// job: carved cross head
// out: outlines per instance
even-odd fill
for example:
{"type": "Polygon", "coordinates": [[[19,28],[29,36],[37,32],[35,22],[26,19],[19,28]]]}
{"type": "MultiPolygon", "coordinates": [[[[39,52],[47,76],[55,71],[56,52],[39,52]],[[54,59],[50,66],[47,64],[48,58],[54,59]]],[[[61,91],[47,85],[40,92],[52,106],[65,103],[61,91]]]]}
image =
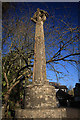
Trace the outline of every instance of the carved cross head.
{"type": "Polygon", "coordinates": [[[32,21],[36,23],[36,22],[40,21],[44,21],[43,22],[47,19],[45,18],[49,16],[47,12],[43,10],[40,10],[38,7],[37,10],[34,14],[32,19],[31,17],[31,19],[32,21]]]}

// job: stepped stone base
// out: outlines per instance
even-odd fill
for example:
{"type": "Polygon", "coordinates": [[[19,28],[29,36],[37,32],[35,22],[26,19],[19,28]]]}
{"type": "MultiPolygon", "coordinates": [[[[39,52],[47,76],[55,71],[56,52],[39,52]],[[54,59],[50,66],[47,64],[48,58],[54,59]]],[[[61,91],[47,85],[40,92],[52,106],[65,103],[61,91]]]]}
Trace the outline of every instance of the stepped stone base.
{"type": "Polygon", "coordinates": [[[76,118],[79,118],[80,120],[80,109],[68,108],[56,108],[52,109],[31,109],[33,110],[29,109],[17,109],[16,112],[16,118],[74,118],[76,120],[76,118]]]}
{"type": "Polygon", "coordinates": [[[31,85],[27,86],[26,91],[25,106],[25,108],[41,108],[39,109],[44,108],[53,108],[57,107],[58,101],[56,99],[56,95],[55,88],[52,86],[48,84],[43,84],[45,85],[31,85]]]}
{"type": "Polygon", "coordinates": [[[34,110],[28,109],[17,109],[16,112],[16,118],[62,118],[66,117],[66,109],[60,109],[56,108],[54,109],[32,109],[34,110]]]}
{"type": "Polygon", "coordinates": [[[79,109],[65,108],[57,108],[58,101],[56,99],[56,95],[55,88],[52,86],[48,84],[44,84],[46,85],[30,85],[26,87],[26,94],[25,105],[25,109],[21,109],[19,108],[15,110],[15,117],[18,118],[35,118],[35,119],[39,118],[43,119],[41,118],[80,118],[80,109],[78,110],[79,109]]]}

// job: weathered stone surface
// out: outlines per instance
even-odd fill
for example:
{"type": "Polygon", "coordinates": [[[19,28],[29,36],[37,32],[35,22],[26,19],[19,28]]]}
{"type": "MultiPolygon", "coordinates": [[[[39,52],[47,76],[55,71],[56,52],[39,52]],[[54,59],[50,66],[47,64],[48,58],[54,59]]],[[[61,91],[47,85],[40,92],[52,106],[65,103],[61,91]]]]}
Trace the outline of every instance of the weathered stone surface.
{"type": "Polygon", "coordinates": [[[57,107],[57,104],[55,104],[59,101],[56,100],[56,95],[55,88],[53,86],[45,84],[46,85],[41,85],[37,84],[39,85],[31,85],[27,86],[26,91],[26,97],[25,104],[25,108],[53,108],[57,107]]]}

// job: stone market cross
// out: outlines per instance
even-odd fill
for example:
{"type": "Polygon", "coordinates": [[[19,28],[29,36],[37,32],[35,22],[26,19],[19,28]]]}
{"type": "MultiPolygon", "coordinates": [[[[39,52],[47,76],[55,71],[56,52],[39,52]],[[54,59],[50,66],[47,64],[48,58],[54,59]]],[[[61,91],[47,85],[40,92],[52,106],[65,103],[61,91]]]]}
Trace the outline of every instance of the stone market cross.
{"type": "MultiPolygon", "coordinates": [[[[77,113],[76,110],[72,109],[68,108],[69,109],[63,108],[58,108],[58,102],[56,98],[56,94],[55,87],[54,87],[50,85],[49,86],[49,82],[46,78],[46,66],[45,51],[44,34],[43,24],[46,19],[47,16],[48,18],[48,13],[45,11],[38,8],[36,12],[34,13],[33,18],[30,19],[35,23],[36,23],[35,36],[35,41],[34,54],[34,58],[33,75],[33,81],[31,85],[26,85],[26,90],[25,103],[25,107],[24,109],[18,108],[16,109],[15,114],[16,118],[31,118],[35,119],[40,118],[40,120],[44,118],[48,119],[51,118],[51,120],[57,118],[62,118],[60,119],[66,118],[66,119],[71,117],[72,118],[77,118],[74,116],[78,115],[80,119],[80,115],[74,113],[77,113]],[[71,110],[72,111],[73,110],[73,114],[72,114],[71,110]]],[[[78,112],[79,114],[79,111],[78,112]]]]}

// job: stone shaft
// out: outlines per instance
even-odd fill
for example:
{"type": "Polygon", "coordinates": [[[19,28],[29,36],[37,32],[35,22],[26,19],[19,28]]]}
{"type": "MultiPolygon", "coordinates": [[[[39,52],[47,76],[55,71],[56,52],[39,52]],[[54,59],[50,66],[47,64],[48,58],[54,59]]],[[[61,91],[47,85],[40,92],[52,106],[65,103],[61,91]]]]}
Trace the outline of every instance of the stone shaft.
{"type": "Polygon", "coordinates": [[[34,60],[33,75],[33,84],[44,84],[46,80],[46,63],[45,54],[45,50],[44,35],[43,23],[46,19],[46,16],[44,12],[41,13],[41,12],[38,8],[37,11],[34,15],[33,20],[34,22],[36,19],[36,23],[35,36],[35,41],[34,56],[34,60]]]}
{"type": "Polygon", "coordinates": [[[44,21],[39,21],[41,22],[37,22],[36,25],[35,37],[35,41],[34,56],[34,66],[33,70],[34,68],[33,75],[33,82],[39,84],[43,84],[43,83],[46,79],[46,65],[45,52],[44,37],[43,22],[44,21]]]}

